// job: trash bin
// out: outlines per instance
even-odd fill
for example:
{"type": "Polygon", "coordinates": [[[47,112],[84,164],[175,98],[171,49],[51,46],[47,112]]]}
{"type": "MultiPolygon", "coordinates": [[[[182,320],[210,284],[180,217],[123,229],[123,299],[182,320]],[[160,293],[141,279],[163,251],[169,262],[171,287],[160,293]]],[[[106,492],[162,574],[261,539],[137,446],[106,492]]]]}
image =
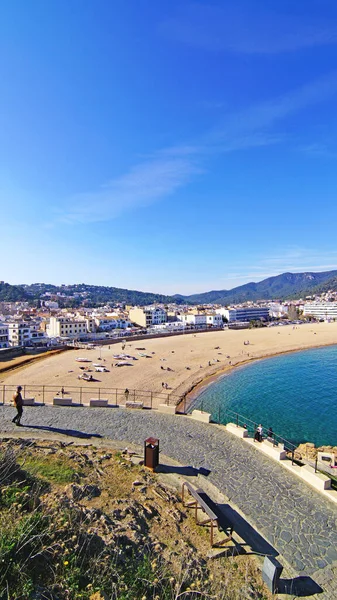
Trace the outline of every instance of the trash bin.
{"type": "Polygon", "coordinates": [[[146,439],[144,443],[144,466],[154,471],[159,464],[159,439],[154,438],[150,438],[146,439]]]}

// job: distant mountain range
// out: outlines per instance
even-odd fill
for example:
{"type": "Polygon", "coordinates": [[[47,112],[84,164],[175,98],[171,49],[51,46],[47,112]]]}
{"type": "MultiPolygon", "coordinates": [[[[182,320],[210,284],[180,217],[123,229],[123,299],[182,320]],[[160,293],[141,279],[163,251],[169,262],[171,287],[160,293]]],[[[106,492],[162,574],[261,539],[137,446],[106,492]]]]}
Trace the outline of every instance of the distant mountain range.
{"type": "Polygon", "coordinates": [[[29,285],[11,285],[7,283],[0,283],[0,301],[27,301],[35,303],[41,299],[48,299],[44,294],[49,293],[55,297],[59,292],[63,297],[58,298],[60,306],[78,306],[85,301],[91,305],[100,305],[108,303],[116,303],[145,305],[154,303],[201,304],[211,304],[215,303],[225,305],[249,301],[278,299],[280,300],[302,298],[311,295],[323,293],[329,290],[337,291],[337,270],[325,272],[287,273],[268,278],[258,283],[253,282],[228,290],[218,290],[185,296],[179,294],[171,296],[105,286],[96,286],[85,284],[80,284],[56,286],[51,284],[38,283],[29,285]]]}
{"type": "Polygon", "coordinates": [[[228,290],[211,291],[182,297],[186,300],[194,304],[199,303],[216,303],[224,305],[249,301],[273,299],[283,299],[300,297],[304,297],[308,295],[322,293],[330,289],[337,290],[337,270],[317,273],[310,272],[302,273],[284,273],[280,275],[268,278],[258,283],[253,282],[228,290]]]}

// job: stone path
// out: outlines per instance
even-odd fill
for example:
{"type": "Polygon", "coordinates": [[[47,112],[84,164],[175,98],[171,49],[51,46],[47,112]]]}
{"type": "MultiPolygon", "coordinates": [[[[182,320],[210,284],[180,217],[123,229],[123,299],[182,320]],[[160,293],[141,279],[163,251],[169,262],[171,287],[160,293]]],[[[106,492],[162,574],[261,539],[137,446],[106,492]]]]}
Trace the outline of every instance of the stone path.
{"type": "MultiPolygon", "coordinates": [[[[104,436],[114,440],[141,445],[147,437],[153,436],[160,439],[160,448],[163,453],[181,464],[210,470],[207,480],[217,487],[244,516],[250,525],[259,532],[256,549],[271,551],[270,545],[285,559],[298,576],[308,576],[325,590],[317,598],[328,600],[336,600],[337,594],[337,507],[309,486],[281,468],[277,463],[251,448],[219,426],[200,423],[184,416],[174,416],[161,414],[154,411],[130,411],[119,409],[45,407],[25,408],[23,422],[28,426],[19,430],[26,434],[59,432],[81,437],[80,433],[104,436]]],[[[0,429],[1,433],[19,431],[10,421],[15,413],[14,408],[4,407],[0,411],[0,429]]],[[[233,514],[240,521],[240,515],[233,508],[233,514]]]]}

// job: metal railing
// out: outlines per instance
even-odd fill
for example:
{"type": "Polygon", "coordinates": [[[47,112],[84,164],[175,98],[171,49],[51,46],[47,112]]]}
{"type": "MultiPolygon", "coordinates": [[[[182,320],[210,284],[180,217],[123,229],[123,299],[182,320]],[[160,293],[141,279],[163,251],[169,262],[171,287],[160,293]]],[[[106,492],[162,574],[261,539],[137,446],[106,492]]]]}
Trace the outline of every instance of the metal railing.
{"type": "MultiPolygon", "coordinates": [[[[180,396],[166,391],[154,391],[131,389],[130,387],[127,394],[125,388],[108,388],[95,386],[95,382],[87,382],[87,386],[64,386],[63,393],[61,386],[37,385],[22,385],[22,398],[35,398],[36,403],[47,404],[52,404],[54,397],[64,398],[71,397],[74,404],[89,406],[91,399],[107,399],[109,405],[116,406],[123,404],[127,401],[142,402],[145,408],[156,408],[158,404],[166,404],[172,406],[179,404],[180,396]]],[[[3,405],[10,404],[16,391],[17,386],[13,385],[3,384],[0,388],[0,401],[3,405]]]]}
{"type": "MultiPolygon", "coordinates": [[[[230,409],[222,407],[219,404],[217,414],[212,413],[212,421],[218,424],[226,424],[230,422],[234,423],[238,427],[242,427],[248,431],[248,436],[253,438],[255,441],[255,436],[258,426],[261,425],[263,432],[263,438],[268,440],[272,443],[274,447],[283,446],[287,453],[291,454],[292,465],[295,459],[295,451],[297,447],[296,445],[287,439],[271,430],[271,427],[266,427],[260,422],[253,420],[230,409]]],[[[203,410],[203,401],[199,406],[200,410],[203,410]]]]}

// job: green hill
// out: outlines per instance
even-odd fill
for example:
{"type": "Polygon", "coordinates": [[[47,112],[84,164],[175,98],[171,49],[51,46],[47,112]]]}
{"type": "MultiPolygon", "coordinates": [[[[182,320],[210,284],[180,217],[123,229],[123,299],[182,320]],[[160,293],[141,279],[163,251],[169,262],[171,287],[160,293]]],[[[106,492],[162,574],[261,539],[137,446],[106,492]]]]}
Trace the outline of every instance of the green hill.
{"type": "Polygon", "coordinates": [[[29,300],[29,295],[23,290],[21,286],[11,285],[7,283],[0,283],[0,302],[10,302],[25,301],[29,300]]]}
{"type": "Polygon", "coordinates": [[[212,291],[200,294],[185,296],[185,300],[194,303],[216,303],[224,305],[249,301],[293,298],[296,296],[307,295],[311,293],[319,293],[314,290],[324,286],[328,289],[333,289],[333,283],[336,287],[337,271],[329,271],[318,273],[309,272],[303,273],[284,273],[275,277],[271,277],[257,283],[253,282],[228,290],[212,291]]]}

